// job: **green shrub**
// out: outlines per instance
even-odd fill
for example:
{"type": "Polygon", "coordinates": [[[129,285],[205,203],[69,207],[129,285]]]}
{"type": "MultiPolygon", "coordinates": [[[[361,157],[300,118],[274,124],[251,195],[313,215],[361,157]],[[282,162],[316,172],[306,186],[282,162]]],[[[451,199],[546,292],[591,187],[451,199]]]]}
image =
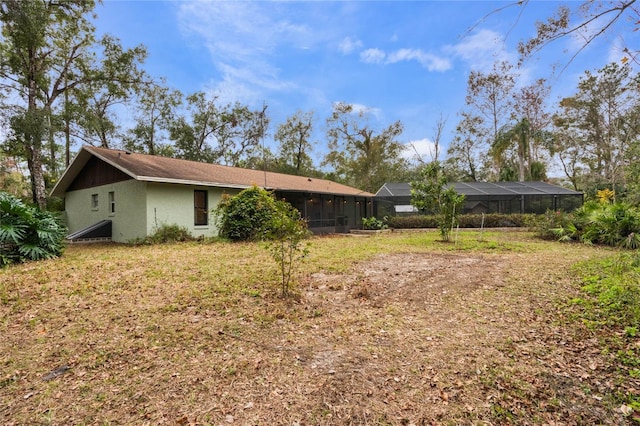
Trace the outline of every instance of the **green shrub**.
{"type": "MultiPolygon", "coordinates": [[[[484,219],[482,214],[464,214],[457,217],[460,228],[481,228],[483,225],[485,228],[508,227],[530,227],[534,222],[537,215],[529,214],[485,214],[484,219]]],[[[405,216],[387,217],[387,225],[392,228],[399,229],[432,228],[438,228],[438,221],[436,217],[432,215],[415,215],[411,216],[405,216]]]]}
{"type": "Polygon", "coordinates": [[[571,225],[571,215],[565,212],[548,210],[544,215],[539,215],[536,219],[533,226],[537,236],[543,239],[549,240],[553,240],[557,239],[562,240],[571,239],[570,235],[564,236],[568,233],[572,233],[570,223],[571,225]]]}
{"type": "Polygon", "coordinates": [[[548,212],[537,224],[537,234],[544,238],[555,238],[561,241],[579,241],[589,244],[601,244],[631,249],[640,248],[640,211],[635,207],[622,203],[606,203],[594,201],[590,201],[570,214],[548,212]]]}
{"type": "Polygon", "coordinates": [[[443,241],[449,241],[451,230],[459,225],[458,217],[464,204],[465,196],[456,192],[453,186],[446,188],[447,180],[444,169],[440,163],[436,160],[424,166],[420,171],[420,179],[411,182],[411,204],[419,210],[434,213],[443,241]]]}
{"type": "Polygon", "coordinates": [[[308,245],[302,243],[310,234],[306,223],[301,217],[300,212],[289,204],[283,201],[275,201],[276,210],[272,216],[268,229],[266,233],[267,247],[278,266],[281,278],[281,292],[284,297],[288,296],[293,283],[292,279],[297,263],[309,254],[308,245]]]}
{"type": "Polygon", "coordinates": [[[272,194],[265,190],[256,186],[241,191],[237,196],[231,196],[225,195],[215,211],[220,236],[228,239],[232,241],[249,241],[264,240],[268,231],[274,215],[277,209],[276,205],[276,201],[272,194]]]}
{"type": "Polygon", "coordinates": [[[193,241],[195,238],[186,227],[183,227],[176,224],[162,224],[154,233],[143,240],[143,243],[148,244],[157,244],[178,242],[193,241]]]}
{"type": "Polygon", "coordinates": [[[60,256],[64,250],[64,240],[67,230],[65,226],[61,224],[58,218],[55,214],[27,206],[20,200],[4,192],[0,192],[0,266],[31,260],[38,260],[54,258],[60,256]]]}
{"type": "Polygon", "coordinates": [[[375,217],[371,217],[367,218],[363,218],[362,221],[362,225],[364,230],[378,230],[387,229],[388,227],[387,223],[386,222],[386,217],[382,220],[378,219],[375,217]]]}
{"type": "Polygon", "coordinates": [[[238,195],[224,197],[215,212],[221,237],[234,241],[254,241],[261,240],[266,241],[266,246],[278,266],[281,277],[281,290],[283,296],[288,296],[293,282],[292,277],[297,263],[308,254],[308,248],[301,242],[310,235],[306,223],[301,217],[299,211],[285,201],[276,200],[271,193],[256,186],[241,191],[238,195]]]}

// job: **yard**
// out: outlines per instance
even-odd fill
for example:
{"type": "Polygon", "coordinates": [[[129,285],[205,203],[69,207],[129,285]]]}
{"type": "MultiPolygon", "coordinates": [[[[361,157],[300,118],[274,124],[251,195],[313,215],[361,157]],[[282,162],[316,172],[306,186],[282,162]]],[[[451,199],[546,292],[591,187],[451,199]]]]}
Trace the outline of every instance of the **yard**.
{"type": "Polygon", "coordinates": [[[314,237],[294,299],[279,299],[277,270],[266,250],[256,244],[192,243],[158,246],[80,245],[69,247],[62,259],[21,265],[0,270],[0,424],[215,424],[259,425],[584,424],[620,424],[626,421],[616,395],[639,392],[640,384],[616,369],[598,330],[587,329],[573,316],[576,306],[568,303],[581,292],[571,265],[612,255],[615,250],[539,241],[528,232],[493,232],[463,231],[455,244],[438,242],[436,232],[397,233],[366,237],[314,237]]]}

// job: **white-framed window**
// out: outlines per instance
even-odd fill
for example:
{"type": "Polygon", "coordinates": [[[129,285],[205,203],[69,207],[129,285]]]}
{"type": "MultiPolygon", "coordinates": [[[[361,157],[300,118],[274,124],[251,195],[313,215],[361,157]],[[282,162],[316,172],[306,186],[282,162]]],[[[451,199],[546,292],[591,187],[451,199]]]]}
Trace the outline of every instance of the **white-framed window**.
{"type": "Polygon", "coordinates": [[[94,210],[98,210],[99,208],[99,198],[98,194],[91,194],[91,208],[94,210]]]}
{"type": "Polygon", "coordinates": [[[108,194],[109,202],[109,213],[111,214],[115,214],[115,193],[114,191],[110,191],[108,194]]]}

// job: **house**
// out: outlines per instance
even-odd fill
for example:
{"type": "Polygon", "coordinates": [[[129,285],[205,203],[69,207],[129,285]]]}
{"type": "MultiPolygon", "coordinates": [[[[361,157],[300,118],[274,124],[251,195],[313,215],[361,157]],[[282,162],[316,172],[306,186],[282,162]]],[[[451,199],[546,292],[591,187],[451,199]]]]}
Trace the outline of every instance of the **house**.
{"type": "Polygon", "coordinates": [[[361,227],[362,219],[371,215],[373,194],[327,180],[245,169],[89,146],[83,146],[53,189],[50,195],[64,198],[66,219],[70,234],[67,238],[74,240],[90,238],[109,238],[117,242],[127,242],[152,234],[163,224],[184,226],[195,236],[217,236],[217,229],[211,214],[225,194],[234,195],[244,189],[255,185],[273,191],[278,199],[284,199],[297,208],[308,222],[310,230],[315,233],[347,232],[351,229],[361,227]]]}
{"type": "MultiPolygon", "coordinates": [[[[541,214],[549,210],[557,210],[570,211],[582,205],[584,194],[579,192],[543,182],[499,182],[495,183],[481,182],[456,182],[452,184],[457,192],[465,195],[465,203],[463,213],[479,214],[484,213],[532,213],[541,214]]],[[[385,183],[378,191],[375,196],[375,205],[374,216],[379,217],[412,214],[419,213],[411,204],[411,183],[385,183]]]]}

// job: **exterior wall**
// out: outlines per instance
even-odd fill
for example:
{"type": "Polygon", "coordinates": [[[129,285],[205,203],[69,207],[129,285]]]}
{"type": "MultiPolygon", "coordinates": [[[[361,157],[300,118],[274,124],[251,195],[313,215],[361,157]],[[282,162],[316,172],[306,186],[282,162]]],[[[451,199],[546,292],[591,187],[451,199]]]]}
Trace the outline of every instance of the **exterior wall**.
{"type": "MultiPolygon", "coordinates": [[[[67,192],[65,197],[68,232],[72,233],[104,220],[112,220],[112,241],[126,243],[154,233],[161,225],[176,225],[186,228],[193,236],[213,237],[219,235],[212,214],[224,194],[235,195],[241,191],[236,189],[136,181],[130,180],[67,192]],[[196,226],[194,218],[194,190],[203,190],[207,192],[208,224],[196,226]],[[115,213],[110,213],[109,192],[115,193],[115,213]],[[92,208],[92,198],[96,194],[98,198],[98,208],[92,208]]],[[[370,215],[370,200],[360,197],[324,195],[296,194],[288,193],[293,199],[287,199],[308,219],[311,230],[315,233],[347,232],[361,227],[362,218],[370,215]]]]}
{"type": "Polygon", "coordinates": [[[112,240],[118,242],[128,242],[136,238],[145,237],[147,228],[145,207],[142,201],[145,196],[146,183],[134,180],[128,180],[120,182],[107,184],[91,188],[67,192],[65,196],[65,208],[68,227],[70,234],[103,220],[112,220],[112,240]],[[109,192],[114,192],[115,212],[110,213],[109,192]],[[91,205],[93,196],[97,196],[98,204],[95,208],[91,205]]]}
{"type": "Polygon", "coordinates": [[[223,194],[236,195],[240,190],[227,189],[212,187],[179,185],[175,184],[153,183],[147,183],[146,210],[146,234],[153,234],[158,227],[164,225],[178,225],[185,228],[194,236],[215,237],[218,233],[211,212],[216,208],[223,194]],[[208,225],[195,226],[194,221],[194,190],[206,190],[208,195],[208,225]]]}

